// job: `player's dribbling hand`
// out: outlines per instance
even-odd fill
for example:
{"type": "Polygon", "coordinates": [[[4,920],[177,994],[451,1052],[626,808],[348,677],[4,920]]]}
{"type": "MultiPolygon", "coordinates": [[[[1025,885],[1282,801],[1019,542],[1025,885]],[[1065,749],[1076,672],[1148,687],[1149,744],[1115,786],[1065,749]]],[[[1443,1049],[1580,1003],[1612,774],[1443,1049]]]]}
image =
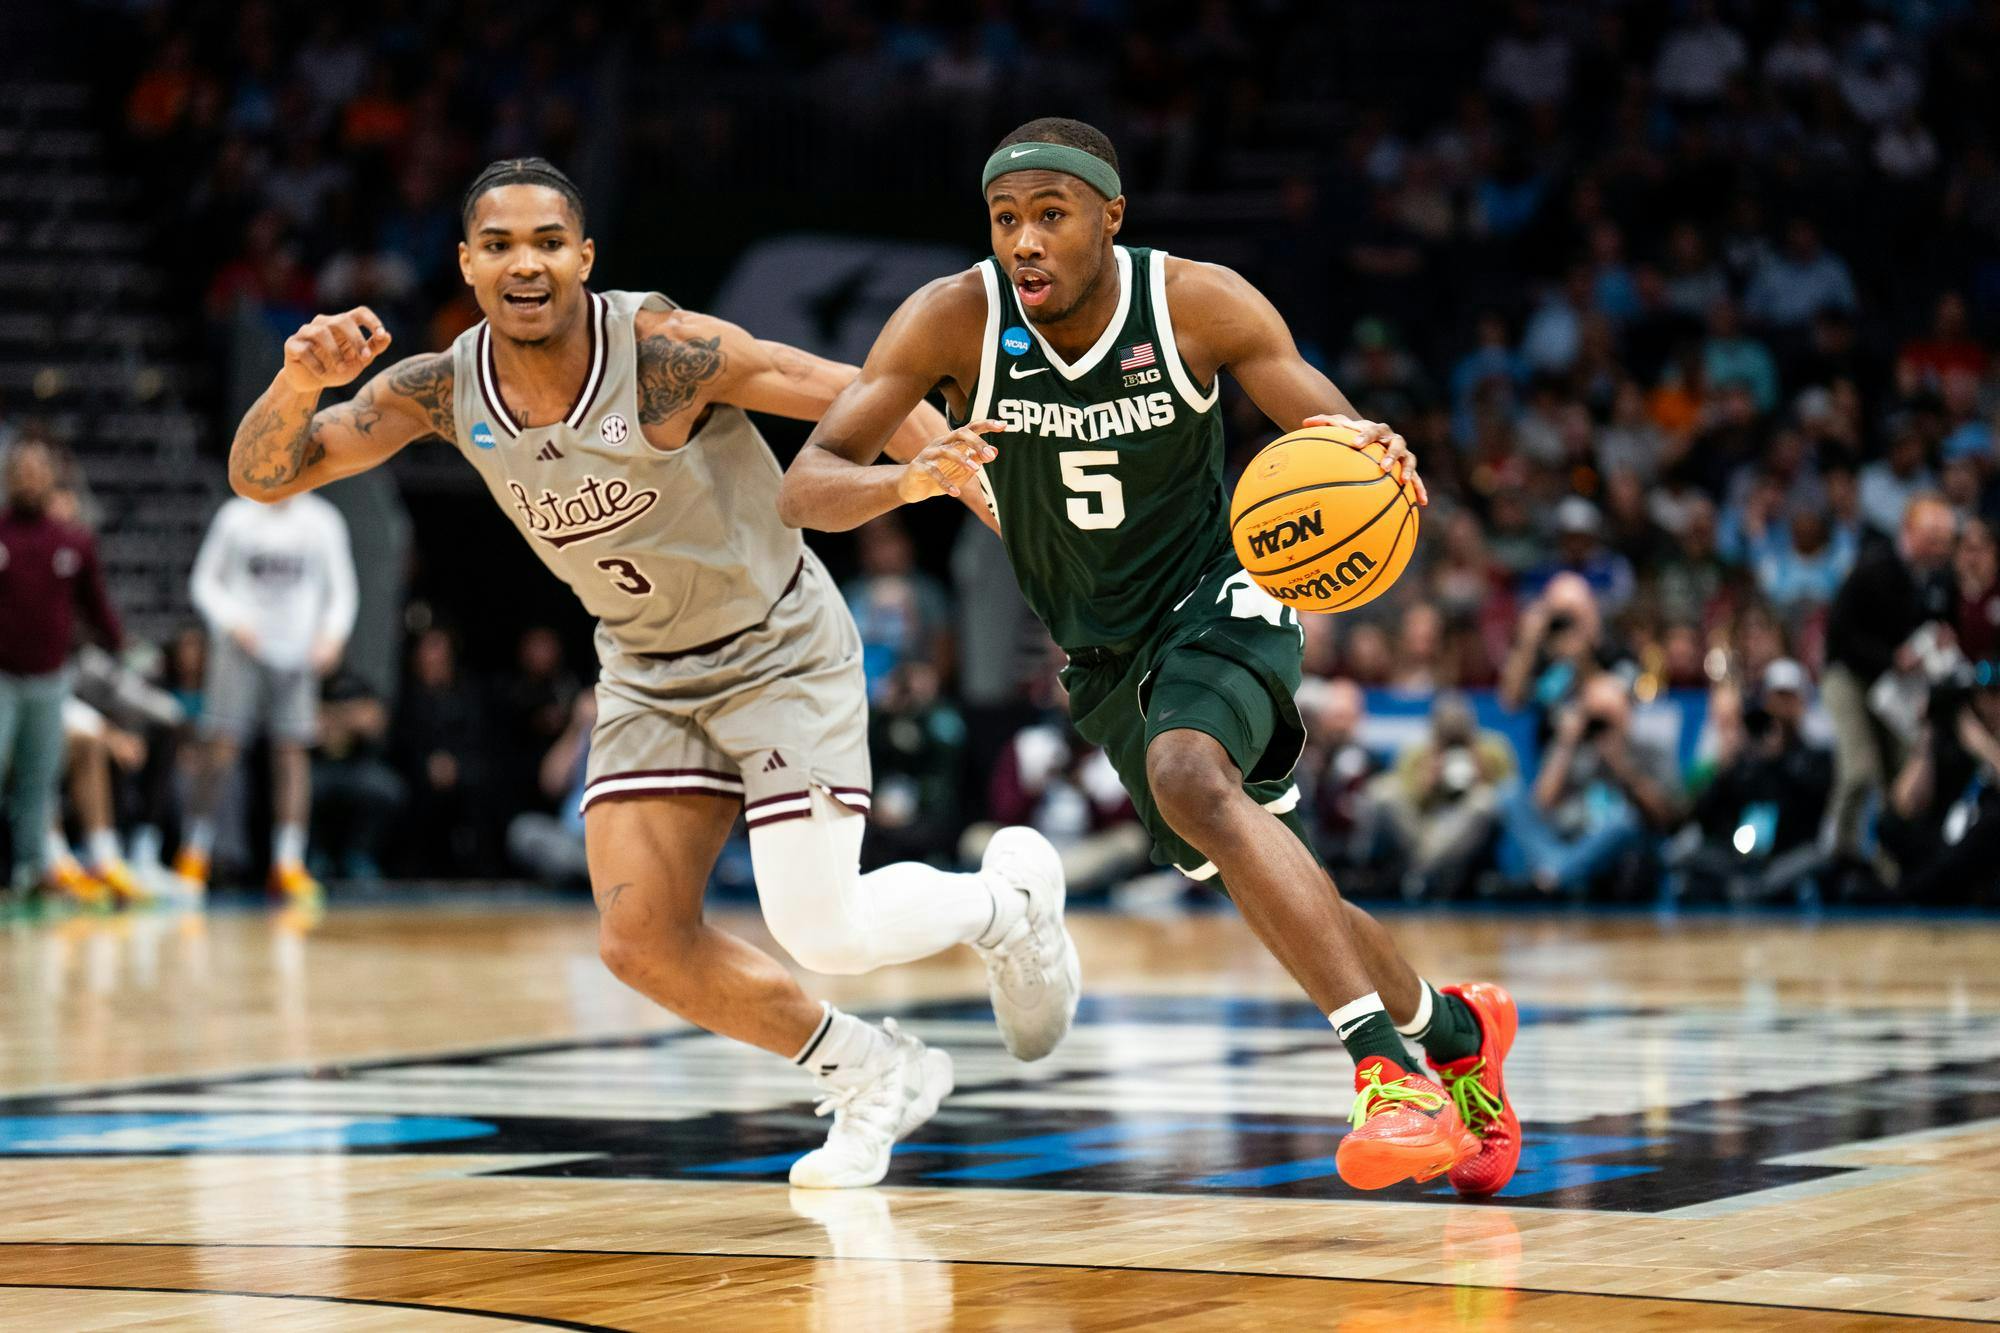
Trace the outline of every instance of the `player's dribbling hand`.
{"type": "Polygon", "coordinates": [[[1427,489],[1417,470],[1417,461],[1404,438],[1385,424],[1352,418],[1343,414],[1323,414],[1307,418],[1301,425],[1308,427],[1331,425],[1344,427],[1356,432],[1361,437],[1354,448],[1377,442],[1383,444],[1386,450],[1382,463],[1383,470],[1388,473],[1400,465],[1402,479],[1413,485],[1419,506],[1428,506],[1427,489]]]}
{"type": "Polygon", "coordinates": [[[903,502],[910,503],[939,495],[959,496],[964,485],[968,484],[983,465],[997,457],[997,449],[982,438],[984,433],[1002,429],[1002,423],[990,419],[970,423],[927,445],[905,465],[898,483],[898,493],[903,502]]]}
{"type": "Polygon", "coordinates": [[[390,345],[391,338],[379,317],[366,307],[358,307],[338,315],[319,315],[302,327],[284,343],[284,364],[280,375],[299,390],[314,391],[348,384],[390,345]]]}

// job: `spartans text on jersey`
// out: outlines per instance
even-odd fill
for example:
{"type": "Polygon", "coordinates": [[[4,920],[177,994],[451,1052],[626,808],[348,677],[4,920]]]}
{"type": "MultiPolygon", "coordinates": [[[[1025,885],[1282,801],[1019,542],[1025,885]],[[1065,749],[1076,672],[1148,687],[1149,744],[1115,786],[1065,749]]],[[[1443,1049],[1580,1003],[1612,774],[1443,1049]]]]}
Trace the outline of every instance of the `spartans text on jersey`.
{"type": "Polygon", "coordinates": [[[623,478],[604,481],[594,476],[586,477],[573,495],[563,496],[546,487],[535,501],[518,481],[506,482],[529,534],[558,549],[598,537],[631,523],[651,508],[660,496],[656,488],[634,489],[623,478]]]}
{"type": "Polygon", "coordinates": [[[1091,441],[1172,425],[1177,414],[1172,394],[1162,391],[1081,406],[1028,399],[1005,398],[996,403],[995,415],[1008,433],[1037,433],[1045,437],[1091,441]]]}

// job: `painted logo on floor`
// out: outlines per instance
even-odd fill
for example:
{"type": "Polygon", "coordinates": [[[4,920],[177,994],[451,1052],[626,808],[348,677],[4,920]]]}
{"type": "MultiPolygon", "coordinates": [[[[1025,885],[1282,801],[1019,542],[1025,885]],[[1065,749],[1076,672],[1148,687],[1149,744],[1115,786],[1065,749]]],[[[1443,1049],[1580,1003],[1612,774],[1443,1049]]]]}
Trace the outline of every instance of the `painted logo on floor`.
{"type": "MultiPolygon", "coordinates": [[[[1849,1149],[2000,1118],[2000,1019],[1984,1015],[1614,1008],[1526,1011],[1507,1076],[1526,1125],[1521,1170],[1500,1198],[1517,1206],[1683,1214],[1734,1210],[1769,1192],[1842,1189],[1883,1175],[1849,1149]]],[[[809,1114],[810,1086],[788,1064],[702,1033],[670,1033],[0,1101],[0,1155],[59,1156],[330,1153],[474,1156],[492,1160],[484,1174],[578,1178],[782,1181],[793,1158],[821,1140],[827,1123],[809,1114]]],[[[1322,1019],[1306,1005],[1221,999],[1099,996],[1084,1000],[1076,1030],[1049,1060],[1023,1066],[1004,1054],[983,1002],[926,1006],[903,1015],[906,1027],[955,1055],[958,1088],[935,1119],[897,1150],[889,1184],[1440,1202],[1456,1197],[1440,1182],[1359,1196],[1338,1181],[1333,1162],[1351,1098],[1348,1069],[1322,1019]]]]}

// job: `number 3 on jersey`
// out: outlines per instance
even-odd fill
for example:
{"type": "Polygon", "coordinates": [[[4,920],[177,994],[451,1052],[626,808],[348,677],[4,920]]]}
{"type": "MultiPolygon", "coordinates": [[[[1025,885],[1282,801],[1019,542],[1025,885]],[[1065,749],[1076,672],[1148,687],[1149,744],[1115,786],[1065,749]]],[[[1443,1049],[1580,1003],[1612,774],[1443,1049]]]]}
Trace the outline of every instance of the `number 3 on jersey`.
{"type": "Polygon", "coordinates": [[[1115,450],[1070,450],[1057,455],[1065,488],[1080,494],[1066,501],[1065,508],[1068,519],[1076,527],[1083,530],[1105,530],[1117,528],[1123,521],[1126,513],[1121,483],[1116,476],[1087,473],[1084,468],[1115,465],[1120,457],[1115,450]],[[1088,496],[1096,496],[1099,503],[1095,508],[1088,496]]]}
{"type": "Polygon", "coordinates": [[[616,589],[631,596],[640,596],[653,592],[653,586],[643,573],[630,561],[622,558],[608,557],[596,561],[597,568],[613,576],[612,581],[616,589]]]}

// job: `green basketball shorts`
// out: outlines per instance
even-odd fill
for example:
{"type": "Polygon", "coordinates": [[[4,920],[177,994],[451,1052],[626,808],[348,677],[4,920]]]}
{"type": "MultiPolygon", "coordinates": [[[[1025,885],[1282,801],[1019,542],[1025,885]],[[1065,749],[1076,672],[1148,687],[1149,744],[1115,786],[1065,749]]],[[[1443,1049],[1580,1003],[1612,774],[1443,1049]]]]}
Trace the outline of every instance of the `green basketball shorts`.
{"type": "Polygon", "coordinates": [[[1160,623],[1149,639],[1127,652],[1079,649],[1061,674],[1078,733],[1105,750],[1155,845],[1154,861],[1172,865],[1196,880],[1214,880],[1215,866],[1167,825],[1148,790],[1145,753],[1154,737],[1168,730],[1189,729],[1214,737],[1245,776],[1244,791],[1276,815],[1295,808],[1300,794],[1290,778],[1306,736],[1294,696],[1300,684],[1303,637],[1296,614],[1254,584],[1232,558],[1210,567],[1196,587],[1160,623]]]}

